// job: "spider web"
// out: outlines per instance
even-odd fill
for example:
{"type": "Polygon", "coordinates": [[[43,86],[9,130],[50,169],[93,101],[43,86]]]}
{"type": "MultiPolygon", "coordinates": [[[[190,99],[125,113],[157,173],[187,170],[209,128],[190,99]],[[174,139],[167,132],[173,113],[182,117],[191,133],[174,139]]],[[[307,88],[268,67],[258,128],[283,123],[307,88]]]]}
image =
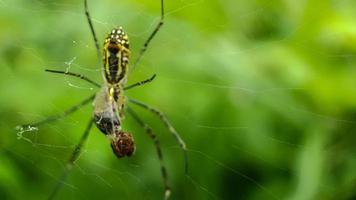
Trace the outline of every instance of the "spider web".
{"type": "MultiPolygon", "coordinates": [[[[326,16],[310,14],[308,2],[295,5],[290,0],[283,3],[256,1],[248,3],[229,1],[180,1],[166,2],[166,18],[165,25],[152,42],[141,63],[129,77],[129,83],[140,81],[156,73],[158,77],[152,83],[127,92],[128,96],[141,100],[164,111],[187,144],[189,159],[189,173],[184,175],[182,155],[178,146],[158,119],[149,113],[132,106],[153,129],[159,137],[163,151],[174,199],[317,199],[322,197],[346,199],[354,196],[352,184],[356,180],[355,159],[351,158],[355,149],[351,143],[356,122],[354,113],[356,92],[354,86],[355,46],[344,41],[348,38],[355,38],[355,30],[349,28],[356,18],[348,8],[351,1],[341,1],[330,3],[320,3],[318,13],[346,14],[328,20],[326,16]],[[311,31],[315,19],[323,22],[314,25],[322,28],[311,31]]],[[[84,107],[77,112],[57,122],[38,127],[14,130],[15,125],[41,120],[52,114],[59,113],[96,91],[90,85],[74,78],[44,73],[46,68],[70,71],[83,74],[101,83],[101,68],[96,65],[96,52],[84,14],[82,2],[69,3],[65,1],[13,1],[1,0],[0,4],[1,22],[11,24],[3,31],[1,52],[5,55],[1,62],[5,65],[1,81],[1,90],[7,95],[1,100],[3,120],[1,124],[4,134],[0,143],[3,167],[0,177],[8,182],[10,186],[0,185],[0,197],[18,199],[26,195],[34,199],[46,198],[59,178],[69,156],[79,139],[92,113],[91,105],[84,107]],[[15,194],[8,193],[15,188],[21,188],[22,192],[15,194]]],[[[134,134],[137,150],[133,158],[116,160],[105,137],[94,127],[75,166],[58,195],[58,199],[68,197],[76,199],[118,198],[127,199],[153,199],[162,198],[163,192],[158,160],[152,142],[128,115],[124,122],[124,128],[134,134]]],[[[159,6],[157,2],[148,4],[141,1],[104,1],[100,3],[89,1],[89,7],[100,44],[108,32],[118,25],[123,25],[130,37],[133,59],[138,55],[139,49],[159,19],[159,6]]]]}

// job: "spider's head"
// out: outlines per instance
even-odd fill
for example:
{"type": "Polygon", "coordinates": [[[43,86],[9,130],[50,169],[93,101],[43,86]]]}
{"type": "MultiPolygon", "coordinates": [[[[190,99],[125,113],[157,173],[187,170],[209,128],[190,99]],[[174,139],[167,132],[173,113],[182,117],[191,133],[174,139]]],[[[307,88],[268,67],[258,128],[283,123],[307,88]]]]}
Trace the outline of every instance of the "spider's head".
{"type": "Polygon", "coordinates": [[[125,156],[130,156],[134,153],[135,149],[134,141],[132,135],[126,132],[120,131],[121,132],[114,133],[114,135],[111,140],[111,146],[113,151],[118,158],[121,158],[125,156]]]}

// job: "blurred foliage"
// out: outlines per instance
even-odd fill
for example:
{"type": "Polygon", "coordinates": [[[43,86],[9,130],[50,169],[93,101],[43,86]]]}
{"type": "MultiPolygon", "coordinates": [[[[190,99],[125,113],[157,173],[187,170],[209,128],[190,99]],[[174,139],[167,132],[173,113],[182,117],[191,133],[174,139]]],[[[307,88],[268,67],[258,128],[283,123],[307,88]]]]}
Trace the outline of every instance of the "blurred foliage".
{"type": "MultiPolygon", "coordinates": [[[[167,0],[165,24],[151,44],[140,65],[130,74],[129,84],[145,79],[156,73],[158,77],[151,83],[127,92],[128,96],[141,100],[165,112],[185,141],[189,150],[189,174],[184,174],[182,154],[175,141],[157,118],[141,108],[132,106],[160,137],[172,191],[172,199],[274,199],[307,200],[356,199],[356,135],[356,2],[352,0],[278,1],[256,0],[247,1],[227,0],[167,0]]],[[[62,111],[77,103],[94,92],[88,84],[74,78],[44,72],[45,68],[64,70],[69,67],[71,71],[83,74],[102,83],[91,34],[84,14],[82,1],[55,0],[0,0],[0,63],[1,67],[0,80],[1,95],[0,102],[0,199],[45,199],[51,192],[74,146],[79,139],[92,113],[91,105],[66,118],[40,127],[38,131],[26,132],[21,135],[13,128],[17,125],[37,121],[62,111]]],[[[112,153],[107,140],[96,128],[92,130],[83,152],[56,199],[163,199],[163,187],[158,161],[153,143],[128,115],[124,122],[124,128],[134,134],[137,150],[133,158],[117,160],[112,153]]],[[[89,0],[89,7],[100,42],[113,27],[120,25],[129,33],[133,60],[159,18],[159,1],[129,0],[116,1],[112,0],[97,1],[89,0]]]]}

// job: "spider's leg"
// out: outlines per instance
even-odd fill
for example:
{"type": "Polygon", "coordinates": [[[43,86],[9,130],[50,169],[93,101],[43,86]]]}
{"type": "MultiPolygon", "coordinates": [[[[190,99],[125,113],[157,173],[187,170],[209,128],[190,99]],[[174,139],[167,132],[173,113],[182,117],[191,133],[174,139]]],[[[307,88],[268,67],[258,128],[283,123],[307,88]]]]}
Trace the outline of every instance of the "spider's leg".
{"type": "Polygon", "coordinates": [[[132,72],[136,66],[140,61],[146,50],[149,44],[154,37],[160,29],[161,27],[164,23],[164,2],[165,1],[161,0],[161,14],[159,23],[158,23],[153,31],[145,42],[139,53],[139,54],[136,59],[133,63],[133,65],[131,69],[132,72]]]}
{"type": "Polygon", "coordinates": [[[164,184],[165,190],[165,198],[163,199],[169,199],[171,192],[171,190],[168,184],[168,181],[166,169],[164,165],[163,160],[162,152],[161,150],[159,141],[155,134],[153,132],[151,128],[145,123],[143,121],[130,107],[126,107],[128,112],[133,118],[145,131],[154,142],[157,152],[158,157],[160,162],[161,170],[161,172],[164,184]]]}
{"type": "Polygon", "coordinates": [[[100,69],[101,65],[101,56],[100,49],[98,41],[94,28],[89,12],[87,0],[84,0],[85,14],[91,31],[95,45],[97,52],[98,62],[98,66],[100,69]]]}
{"type": "Polygon", "coordinates": [[[68,71],[63,71],[55,70],[45,69],[46,72],[55,73],[67,75],[69,76],[73,76],[81,79],[86,81],[99,88],[101,87],[101,85],[80,74],[73,73],[68,71]]]}
{"type": "Polygon", "coordinates": [[[97,52],[98,59],[101,60],[100,53],[100,49],[98,41],[94,28],[89,12],[87,1],[88,0],[84,0],[85,14],[88,21],[93,38],[96,48],[97,52]]]}
{"type": "Polygon", "coordinates": [[[93,121],[94,120],[90,119],[89,123],[86,128],[79,142],[76,146],[71,155],[67,163],[63,172],[53,190],[48,198],[49,199],[53,199],[57,193],[61,188],[65,182],[65,178],[66,179],[68,175],[70,170],[72,169],[75,164],[76,161],[80,155],[81,150],[83,146],[89,135],[91,127],[92,127],[93,121]]]}
{"type": "Polygon", "coordinates": [[[148,79],[141,81],[125,87],[124,90],[128,90],[135,87],[143,85],[152,81],[153,81],[156,76],[156,74],[153,75],[153,76],[148,79]]]}
{"type": "Polygon", "coordinates": [[[70,114],[76,111],[80,108],[92,101],[95,97],[95,93],[78,104],[68,109],[63,112],[56,115],[50,116],[40,121],[34,123],[21,125],[17,126],[16,129],[20,130],[27,129],[33,127],[37,127],[44,124],[52,122],[65,117],[70,114]]]}
{"type": "Polygon", "coordinates": [[[150,106],[134,99],[128,98],[129,102],[130,102],[139,106],[153,113],[158,116],[172,135],[176,140],[183,152],[185,164],[185,172],[187,175],[188,171],[188,159],[186,147],[185,143],[180,136],[173,126],[171,124],[167,117],[162,112],[157,109],[150,106]]]}

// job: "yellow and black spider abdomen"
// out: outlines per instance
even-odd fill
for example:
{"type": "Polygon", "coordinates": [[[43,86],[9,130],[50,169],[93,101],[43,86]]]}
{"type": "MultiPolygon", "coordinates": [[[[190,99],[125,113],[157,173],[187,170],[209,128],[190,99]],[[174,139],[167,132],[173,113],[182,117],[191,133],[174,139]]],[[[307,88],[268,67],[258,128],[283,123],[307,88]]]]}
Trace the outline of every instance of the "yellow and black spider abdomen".
{"type": "Polygon", "coordinates": [[[104,45],[104,53],[103,51],[104,59],[104,71],[105,77],[108,83],[112,84],[116,84],[121,82],[126,77],[128,66],[130,50],[129,49],[129,43],[128,36],[121,27],[112,30],[109,34],[105,40],[104,45]]]}

